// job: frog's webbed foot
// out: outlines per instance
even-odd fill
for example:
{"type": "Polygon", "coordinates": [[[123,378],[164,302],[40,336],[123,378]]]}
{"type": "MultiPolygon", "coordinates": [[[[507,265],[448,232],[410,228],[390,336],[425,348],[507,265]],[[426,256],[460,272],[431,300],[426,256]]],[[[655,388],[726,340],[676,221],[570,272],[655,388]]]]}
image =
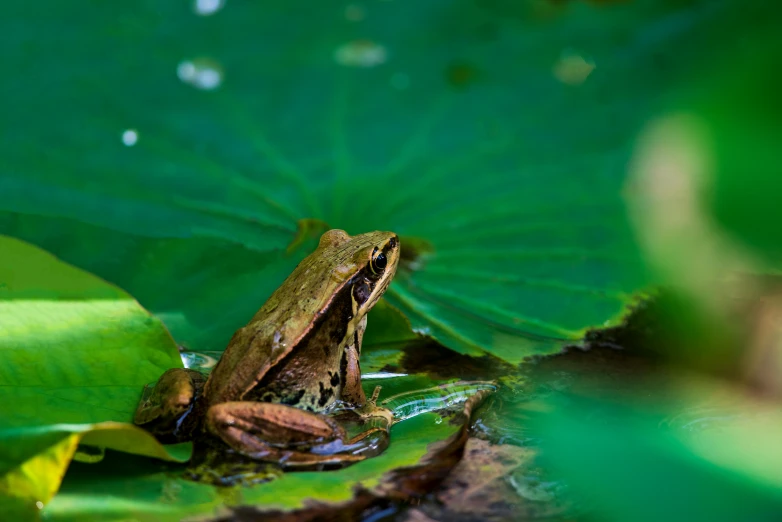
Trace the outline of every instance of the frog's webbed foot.
{"type": "Polygon", "coordinates": [[[368,457],[378,455],[387,447],[390,441],[390,429],[394,421],[393,413],[389,409],[376,405],[382,387],[377,385],[371,397],[365,400],[364,405],[345,405],[335,412],[334,419],[347,429],[348,433],[347,446],[351,447],[354,454],[361,454],[368,457]]]}
{"type": "Polygon", "coordinates": [[[134,423],[142,427],[154,435],[159,440],[164,443],[172,443],[190,440],[195,424],[193,417],[189,415],[193,408],[196,399],[201,395],[206,379],[201,373],[193,370],[181,368],[169,369],[161,376],[148,397],[142,398],[134,415],[134,423]]]}
{"type": "Polygon", "coordinates": [[[365,404],[353,410],[354,414],[361,418],[366,423],[372,425],[371,431],[385,430],[387,433],[394,422],[393,412],[387,408],[376,405],[382,389],[382,385],[376,385],[370,398],[366,400],[365,404]]]}
{"type": "Polygon", "coordinates": [[[312,469],[346,465],[366,458],[348,437],[342,426],[335,420],[327,416],[280,404],[257,402],[228,402],[214,405],[207,411],[205,424],[208,431],[222,440],[235,451],[251,459],[279,463],[285,468],[298,469],[312,469]]]}

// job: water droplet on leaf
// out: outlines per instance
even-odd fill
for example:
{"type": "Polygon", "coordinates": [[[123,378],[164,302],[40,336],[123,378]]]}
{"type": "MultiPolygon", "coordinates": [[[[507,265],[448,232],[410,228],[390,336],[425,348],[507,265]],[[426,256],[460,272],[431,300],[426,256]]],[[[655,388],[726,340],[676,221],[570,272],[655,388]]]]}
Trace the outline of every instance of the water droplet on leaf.
{"type": "Polygon", "coordinates": [[[194,0],[193,5],[193,9],[195,13],[201,16],[208,16],[212,15],[221,9],[222,9],[225,3],[225,0],[194,0]]]}
{"type": "Polygon", "coordinates": [[[202,372],[202,373],[210,371],[217,363],[222,353],[218,351],[206,351],[202,352],[188,351],[181,351],[180,354],[181,359],[185,368],[196,370],[202,372]]]}
{"type": "Polygon", "coordinates": [[[208,59],[197,59],[192,61],[188,60],[180,62],[177,67],[177,75],[181,81],[203,90],[213,90],[221,85],[223,78],[223,73],[221,67],[215,61],[208,59]]]}
{"type": "Polygon", "coordinates": [[[137,143],[138,139],[138,132],[134,129],[126,129],[122,134],[121,140],[124,145],[129,147],[133,146],[137,143]]]}

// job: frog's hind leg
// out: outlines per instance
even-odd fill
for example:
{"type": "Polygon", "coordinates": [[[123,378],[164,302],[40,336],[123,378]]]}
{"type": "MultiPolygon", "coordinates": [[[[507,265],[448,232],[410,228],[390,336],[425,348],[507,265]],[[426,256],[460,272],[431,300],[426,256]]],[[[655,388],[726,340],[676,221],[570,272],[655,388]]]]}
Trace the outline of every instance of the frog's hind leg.
{"type": "Polygon", "coordinates": [[[196,399],[200,396],[207,379],[200,373],[193,370],[181,368],[174,368],[166,371],[160,378],[147,398],[142,398],[134,415],[134,423],[142,427],[153,434],[159,440],[164,443],[172,443],[190,440],[195,426],[195,415],[190,415],[194,407],[196,399]]]}
{"type": "Polygon", "coordinates": [[[208,431],[222,440],[237,452],[251,459],[281,463],[285,468],[305,469],[333,465],[343,465],[362,460],[364,456],[339,452],[346,449],[346,432],[334,419],[327,416],[280,404],[247,401],[215,404],[207,411],[205,424],[208,431]]]}

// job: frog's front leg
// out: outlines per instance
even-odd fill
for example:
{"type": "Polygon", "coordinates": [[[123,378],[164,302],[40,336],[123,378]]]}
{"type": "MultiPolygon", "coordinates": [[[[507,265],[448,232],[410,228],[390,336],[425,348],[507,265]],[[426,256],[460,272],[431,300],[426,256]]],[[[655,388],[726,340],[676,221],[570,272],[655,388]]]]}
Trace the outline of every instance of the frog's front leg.
{"type": "Polygon", "coordinates": [[[190,440],[193,431],[196,423],[194,417],[191,413],[196,400],[200,396],[207,379],[200,373],[193,370],[181,368],[174,368],[166,371],[160,378],[147,398],[142,398],[134,415],[134,423],[140,426],[155,435],[157,439],[164,443],[172,443],[190,440]]]}
{"type": "Polygon", "coordinates": [[[272,403],[242,401],[216,404],[209,408],[206,415],[205,426],[208,432],[218,437],[235,451],[252,459],[279,463],[288,468],[304,469],[327,465],[343,465],[362,460],[367,457],[354,453],[351,445],[354,441],[348,439],[345,431],[337,421],[325,415],[310,412],[289,406],[272,403]]]}

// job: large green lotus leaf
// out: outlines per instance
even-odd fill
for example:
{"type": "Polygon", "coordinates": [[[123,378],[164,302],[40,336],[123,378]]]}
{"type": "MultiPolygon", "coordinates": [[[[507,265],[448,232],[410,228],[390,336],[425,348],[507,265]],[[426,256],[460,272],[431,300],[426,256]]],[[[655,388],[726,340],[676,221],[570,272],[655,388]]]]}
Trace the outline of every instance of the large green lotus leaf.
{"type": "Polygon", "coordinates": [[[156,379],[165,369],[182,364],[172,339],[161,323],[124,292],[93,276],[66,264],[35,247],[13,238],[0,235],[0,401],[3,405],[0,426],[0,502],[4,512],[35,512],[37,502],[46,503],[55,492],[79,442],[170,460],[189,459],[189,448],[165,449],[147,433],[129,424],[143,386],[156,379]]]}
{"type": "MultiPolygon", "coordinates": [[[[68,237],[54,237],[49,219],[37,216],[12,216],[0,214],[0,226],[16,235],[49,247],[60,257],[110,277],[119,286],[133,289],[135,299],[152,305],[156,315],[162,319],[176,340],[185,347],[202,351],[222,351],[235,330],[247,322],[267,297],[285,278],[301,256],[254,251],[226,241],[195,239],[163,239],[139,237],[73,221],[67,223],[68,237]],[[67,239],[77,237],[78,241],[67,239]]],[[[385,353],[398,357],[400,345],[417,338],[405,317],[382,299],[372,312],[363,346],[368,353],[385,353]]]]}
{"type": "Polygon", "coordinates": [[[167,321],[179,342],[200,349],[221,348],[233,329],[249,317],[305,250],[286,256],[303,220],[318,219],[353,233],[386,228],[400,233],[416,270],[400,274],[387,297],[421,331],[466,354],[492,353],[513,362],[579,340],[587,328],[617,324],[636,291],[646,284],[619,196],[632,137],[662,90],[677,82],[727,26],[729,2],[657,2],[646,0],[602,7],[573,2],[547,22],[528,17],[511,2],[433,1],[421,3],[380,2],[347,8],[343,2],[229,2],[213,16],[196,16],[191,2],[67,3],[45,0],[43,4],[9,3],[0,22],[8,74],[0,86],[8,128],[0,153],[2,230],[27,239],[123,287],[167,321]]]}
{"type": "Polygon", "coordinates": [[[698,381],[689,375],[678,393],[669,389],[670,382],[662,386],[656,399],[637,398],[635,404],[608,398],[590,399],[573,396],[551,403],[552,409],[532,417],[529,425],[541,442],[542,456],[540,463],[569,484],[575,494],[593,509],[598,520],[652,522],[663,520],[697,520],[722,521],[745,520],[771,521],[778,519],[782,504],[782,484],[778,471],[782,456],[778,442],[782,432],[782,411],[777,404],[759,405],[750,400],[740,400],[741,393],[715,383],[692,385],[698,381]]]}

